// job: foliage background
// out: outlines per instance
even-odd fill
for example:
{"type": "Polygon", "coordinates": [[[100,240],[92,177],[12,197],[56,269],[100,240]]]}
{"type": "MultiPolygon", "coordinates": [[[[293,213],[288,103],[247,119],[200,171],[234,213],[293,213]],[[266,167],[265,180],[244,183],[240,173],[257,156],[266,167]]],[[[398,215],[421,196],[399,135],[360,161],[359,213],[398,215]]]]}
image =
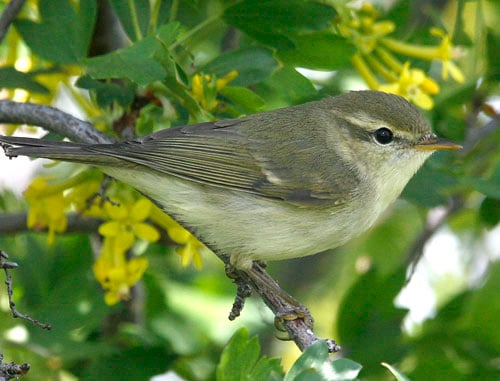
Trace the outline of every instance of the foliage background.
{"type": "MultiPolygon", "coordinates": [[[[316,334],[335,338],[343,347],[342,355],[364,366],[358,377],[370,380],[393,378],[380,362],[390,363],[414,380],[500,379],[500,270],[498,259],[500,200],[500,134],[493,99],[499,92],[500,5],[495,1],[409,1],[379,2],[379,18],[394,25],[393,39],[434,46],[437,40],[428,31],[435,26],[450,33],[454,44],[464,49],[458,60],[465,82],[442,81],[437,63],[415,59],[411,64],[442,85],[426,115],[439,135],[464,143],[463,153],[437,153],[410,183],[402,198],[372,231],[333,253],[268,265],[283,287],[309,306],[316,319],[316,334]],[[456,264],[455,270],[432,269],[432,260],[424,257],[417,270],[417,277],[424,277],[433,294],[413,294],[414,301],[436,298],[434,308],[423,322],[406,322],[407,310],[394,304],[408,273],[408,258],[422,249],[435,236],[445,233],[452,239],[437,254],[456,264]],[[453,244],[458,246],[458,255],[450,254],[453,244]]],[[[0,46],[0,97],[70,108],[114,136],[148,133],[159,128],[250,113],[295,104],[365,86],[351,59],[361,46],[332,27],[345,20],[345,2],[265,1],[232,2],[220,0],[110,1],[111,9],[96,1],[41,0],[28,2],[0,46]],[[297,71],[296,66],[324,72],[320,78],[297,71]]],[[[28,207],[22,197],[5,189],[1,196],[0,247],[20,266],[14,273],[16,307],[36,318],[54,325],[49,333],[22,321],[12,319],[3,290],[0,345],[6,361],[29,362],[32,368],[25,380],[143,380],[172,369],[187,380],[263,378],[282,379],[279,360],[257,362],[259,351],[255,339],[249,341],[241,330],[220,357],[229,338],[241,326],[258,335],[263,354],[282,358],[281,365],[288,369],[299,354],[292,343],[278,342],[273,336],[272,317],[258,300],[251,300],[236,323],[226,318],[236,288],[225,278],[222,265],[213,255],[203,255],[203,271],[181,266],[170,240],[134,246],[150,263],[140,282],[132,289],[130,300],[107,306],[92,270],[98,237],[95,227],[56,235],[53,245],[47,245],[47,234],[29,231],[25,225],[13,230],[12,220],[28,207]]],[[[326,373],[310,371],[304,359],[298,371],[288,373],[287,379],[328,379],[326,373]]],[[[71,164],[41,169],[54,178],[64,179],[81,170],[71,164]]],[[[319,369],[326,360],[319,350],[306,357],[319,369]]],[[[14,126],[4,125],[4,132],[12,132],[14,126]]],[[[355,371],[343,379],[356,378],[355,371]]]]}

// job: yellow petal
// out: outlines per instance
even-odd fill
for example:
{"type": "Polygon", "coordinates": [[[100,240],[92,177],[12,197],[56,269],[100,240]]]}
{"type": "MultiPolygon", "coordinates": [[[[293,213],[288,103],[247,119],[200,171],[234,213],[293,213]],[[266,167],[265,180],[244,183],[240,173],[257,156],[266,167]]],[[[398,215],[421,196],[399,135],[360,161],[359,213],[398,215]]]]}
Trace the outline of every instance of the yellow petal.
{"type": "Polygon", "coordinates": [[[409,75],[411,82],[418,85],[422,83],[426,78],[426,75],[422,70],[418,69],[411,69],[409,75]]]}
{"type": "Polygon", "coordinates": [[[391,21],[380,21],[382,22],[377,22],[373,25],[372,29],[373,33],[374,34],[378,37],[384,36],[391,33],[395,30],[395,24],[391,21]]]}
{"type": "Polygon", "coordinates": [[[434,105],[433,99],[423,92],[419,91],[415,96],[411,97],[411,100],[419,107],[426,110],[432,109],[434,105]]]}
{"type": "Polygon", "coordinates": [[[144,220],[149,217],[152,207],[152,202],[145,198],[141,198],[133,205],[131,210],[130,213],[130,218],[134,221],[139,222],[144,220]]]}
{"type": "Polygon", "coordinates": [[[121,224],[116,221],[109,221],[100,225],[98,229],[99,234],[106,237],[117,236],[121,228],[121,224]]]}
{"type": "Polygon", "coordinates": [[[181,263],[182,267],[187,267],[191,262],[192,257],[192,253],[188,245],[183,245],[185,246],[177,247],[175,250],[177,254],[181,257],[181,263]]]}
{"type": "MultiPolygon", "coordinates": [[[[451,76],[455,81],[459,83],[463,83],[465,81],[465,77],[461,70],[454,63],[450,61],[449,60],[446,64],[448,70],[451,76]]],[[[444,68],[445,67],[443,63],[443,70],[444,68]]]]}
{"type": "Polygon", "coordinates": [[[193,252],[193,257],[192,261],[196,269],[200,270],[202,267],[202,258],[200,253],[198,249],[194,249],[193,252]]]}
{"type": "Polygon", "coordinates": [[[121,300],[117,292],[113,291],[109,291],[105,293],[105,297],[104,299],[106,304],[110,306],[117,304],[121,300]]]}
{"type": "Polygon", "coordinates": [[[431,78],[427,77],[421,84],[420,86],[423,91],[428,94],[433,95],[439,93],[440,89],[439,85],[433,80],[431,78]]]}
{"type": "Polygon", "coordinates": [[[202,75],[198,74],[197,74],[192,77],[192,94],[194,98],[200,102],[204,99],[203,88],[203,84],[202,75]]]}
{"type": "Polygon", "coordinates": [[[104,206],[104,208],[109,217],[114,220],[121,220],[125,219],[128,215],[128,212],[127,208],[122,205],[117,205],[109,203],[111,202],[106,202],[104,206]]]}
{"type": "Polygon", "coordinates": [[[216,87],[217,91],[219,91],[225,87],[228,83],[232,81],[238,76],[238,72],[235,70],[233,70],[227,74],[223,77],[217,80],[216,83],[216,87]]]}
{"type": "Polygon", "coordinates": [[[171,228],[168,229],[168,234],[172,240],[173,240],[177,243],[182,244],[188,243],[187,242],[191,235],[192,234],[181,226],[179,224],[177,227],[171,228]]]}
{"type": "Polygon", "coordinates": [[[141,257],[139,258],[133,258],[128,262],[127,267],[127,277],[126,282],[130,287],[139,281],[144,273],[148,266],[148,262],[147,258],[141,257]]]}
{"type": "Polygon", "coordinates": [[[104,287],[109,281],[106,262],[102,260],[102,256],[95,261],[95,262],[93,266],[93,272],[95,277],[100,284],[104,287]]]}
{"type": "Polygon", "coordinates": [[[132,232],[125,230],[121,230],[116,236],[115,242],[114,245],[114,250],[119,253],[123,253],[134,245],[135,241],[135,236],[132,232]]]}
{"type": "Polygon", "coordinates": [[[159,240],[160,236],[159,231],[158,233],[157,229],[150,225],[145,223],[138,223],[133,225],[134,232],[136,236],[144,240],[151,242],[155,242],[159,240]]]}
{"type": "Polygon", "coordinates": [[[377,89],[378,90],[384,92],[393,94],[398,95],[403,95],[400,91],[400,87],[398,83],[396,81],[395,83],[383,84],[379,85],[377,89]]]}
{"type": "Polygon", "coordinates": [[[36,208],[30,208],[28,213],[27,222],[27,227],[31,229],[32,228],[36,225],[37,221],[37,212],[36,208]]]}

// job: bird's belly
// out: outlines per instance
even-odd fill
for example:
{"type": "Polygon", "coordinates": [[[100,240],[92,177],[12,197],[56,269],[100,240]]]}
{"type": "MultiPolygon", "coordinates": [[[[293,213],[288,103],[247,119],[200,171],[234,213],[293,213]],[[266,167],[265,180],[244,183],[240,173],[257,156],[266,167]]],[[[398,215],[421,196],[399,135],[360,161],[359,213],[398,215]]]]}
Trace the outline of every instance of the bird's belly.
{"type": "Polygon", "coordinates": [[[361,233],[370,227],[377,217],[364,208],[357,208],[362,215],[354,215],[350,209],[339,207],[322,208],[317,206],[306,208],[242,192],[204,185],[170,176],[140,171],[132,176],[130,168],[124,170],[113,168],[105,168],[106,173],[131,185],[158,203],[168,214],[194,233],[200,240],[218,253],[230,256],[232,264],[240,268],[247,268],[253,260],[276,260],[307,256],[339,246],[361,233]]]}

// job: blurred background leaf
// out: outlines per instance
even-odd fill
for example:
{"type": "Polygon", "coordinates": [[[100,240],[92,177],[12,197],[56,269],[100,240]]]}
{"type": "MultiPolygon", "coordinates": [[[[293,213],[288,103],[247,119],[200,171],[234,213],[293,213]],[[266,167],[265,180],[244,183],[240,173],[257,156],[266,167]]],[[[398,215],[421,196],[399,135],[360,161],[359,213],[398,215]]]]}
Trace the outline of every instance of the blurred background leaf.
{"type": "MultiPolygon", "coordinates": [[[[359,31],[393,23],[392,37],[405,42],[436,46],[441,42],[429,30],[436,26],[450,35],[456,60],[465,77],[464,83],[441,80],[443,64],[440,60],[411,62],[441,86],[433,108],[424,112],[438,135],[464,144],[462,153],[436,153],[409,183],[401,198],[370,231],[341,248],[311,257],[269,263],[269,270],[278,282],[312,310],[317,335],[336,338],[344,351],[331,362],[320,343],[301,355],[292,343],[275,340],[273,317],[258,298],[249,298],[241,317],[234,322],[226,321],[235,291],[216,256],[203,254],[203,271],[182,267],[170,236],[155,244],[136,243],[131,254],[147,257],[150,265],[140,283],[132,289],[131,299],[108,307],[92,269],[100,239],[94,230],[81,229],[57,235],[55,245],[47,245],[47,233],[27,231],[25,224],[27,206],[21,194],[34,170],[52,180],[66,179],[82,173],[82,167],[60,164],[49,168],[31,167],[30,160],[1,162],[0,246],[19,267],[12,272],[17,309],[54,326],[49,333],[10,315],[5,289],[0,294],[0,343],[5,361],[30,362],[31,370],[22,380],[146,380],[161,374],[193,381],[217,379],[321,380],[332,379],[394,380],[382,361],[414,380],[500,380],[499,352],[500,250],[500,178],[499,87],[500,6],[498,1],[461,0],[376,2],[377,8],[348,9],[343,1],[253,0],[86,1],[42,0],[27,3],[0,45],[0,98],[57,106],[94,123],[101,131],[125,138],[179,125],[242,115],[287,106],[366,87],[352,63],[353,55],[371,42],[359,31]],[[358,35],[347,38],[340,21],[351,20],[358,35]],[[424,254],[410,280],[411,259],[424,254]]],[[[137,195],[113,182],[107,191],[112,195],[137,195]]],[[[2,133],[11,133],[15,126],[1,126],[2,133]]],[[[25,125],[18,130],[24,134],[34,131],[25,125]]],[[[0,0],[0,13],[8,2],[0,0]]]]}

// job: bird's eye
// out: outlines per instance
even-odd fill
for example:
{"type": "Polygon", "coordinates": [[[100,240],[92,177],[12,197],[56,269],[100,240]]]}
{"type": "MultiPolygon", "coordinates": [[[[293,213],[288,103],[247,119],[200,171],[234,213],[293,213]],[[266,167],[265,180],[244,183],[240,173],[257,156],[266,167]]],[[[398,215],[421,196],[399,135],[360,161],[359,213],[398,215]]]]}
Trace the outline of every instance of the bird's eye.
{"type": "Polygon", "coordinates": [[[392,131],[388,128],[384,127],[381,127],[374,132],[374,137],[375,139],[379,144],[386,145],[390,143],[394,140],[394,136],[392,131]]]}

